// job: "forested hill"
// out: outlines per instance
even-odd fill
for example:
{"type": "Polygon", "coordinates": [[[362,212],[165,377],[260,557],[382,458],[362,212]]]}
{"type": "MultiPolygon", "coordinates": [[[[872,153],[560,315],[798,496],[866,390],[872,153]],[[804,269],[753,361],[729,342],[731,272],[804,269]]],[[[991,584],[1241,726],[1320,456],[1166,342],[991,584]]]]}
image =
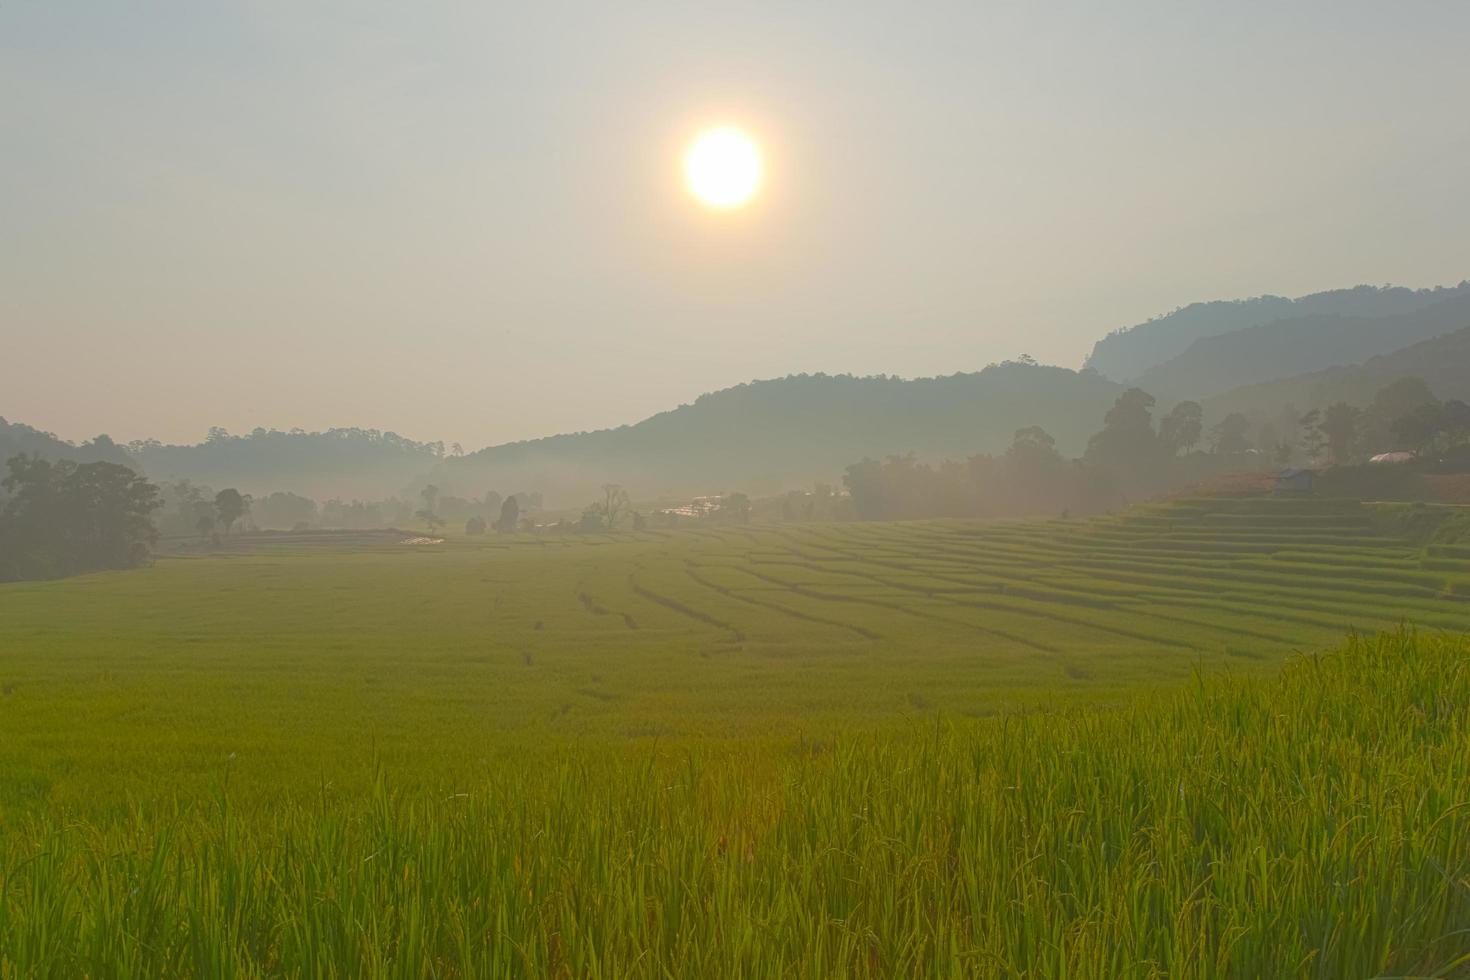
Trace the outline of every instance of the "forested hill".
{"type": "Polygon", "coordinates": [[[52,460],[67,459],[81,463],[103,461],[128,464],[129,458],[125,450],[105,435],[85,443],[75,444],[61,439],[55,435],[21,423],[13,423],[0,416],[0,475],[3,475],[3,463],[11,457],[20,454],[35,454],[52,460]]]}
{"type": "Polygon", "coordinates": [[[1371,403],[1374,394],[1386,385],[1403,377],[1423,378],[1438,399],[1470,401],[1470,324],[1462,329],[1354,365],[1334,367],[1261,384],[1239,388],[1205,401],[1204,406],[1208,418],[1219,418],[1236,411],[1253,418],[1275,418],[1289,407],[1298,413],[1340,402],[1361,406],[1371,403]]]}
{"type": "Polygon", "coordinates": [[[1096,343],[1086,365],[1115,380],[1134,382],[1151,369],[1185,352],[1197,340],[1236,332],[1278,321],[1313,316],[1383,317],[1407,314],[1461,295],[1470,295],[1470,280],[1453,287],[1426,289],[1360,286],[1318,293],[1293,299],[1269,295],[1249,299],[1195,303],[1137,325],[1115,331],[1096,343]]]}
{"type": "Polygon", "coordinates": [[[0,473],[6,459],[25,452],[49,459],[79,462],[108,461],[128,465],[157,483],[185,480],[215,488],[232,487],[257,496],[284,489],[321,499],[378,499],[411,491],[445,454],[444,444],[413,441],[391,432],[353,428],[339,428],[318,432],[257,429],[239,437],[214,427],[202,443],[174,445],[148,440],[119,445],[105,435],[77,445],[35,428],[0,418],[0,473]]]}
{"type": "Polygon", "coordinates": [[[1186,352],[1144,373],[1135,383],[1154,394],[1163,404],[1182,399],[1203,400],[1242,386],[1253,385],[1337,366],[1350,365],[1470,326],[1470,292],[1409,313],[1390,317],[1358,317],[1323,315],[1284,320],[1196,341],[1186,352]]]}
{"type": "Polygon", "coordinates": [[[696,401],[629,426],[502,445],[442,462],[432,479],[455,494],[472,494],[486,487],[523,486],[542,490],[549,506],[580,505],[603,482],[623,483],[635,496],[695,494],[737,490],[753,493],[775,492],[821,481],[838,483],[844,468],[859,459],[912,451],[927,459],[1004,450],[1017,428],[1038,424],[1054,435],[1062,452],[1079,454],[1121,388],[1094,373],[1012,362],[972,373],[925,379],[808,375],[749,383],[705,395],[696,401]]]}
{"type": "Polygon", "coordinates": [[[195,445],[169,445],[151,441],[128,444],[129,454],[154,481],[184,479],[214,487],[232,487],[257,495],[277,490],[289,490],[319,499],[335,497],[373,499],[399,494],[419,480],[444,454],[443,444],[418,442],[390,432],[352,428],[340,428],[317,432],[256,429],[248,435],[235,436],[214,428],[206,441],[195,445]]]}

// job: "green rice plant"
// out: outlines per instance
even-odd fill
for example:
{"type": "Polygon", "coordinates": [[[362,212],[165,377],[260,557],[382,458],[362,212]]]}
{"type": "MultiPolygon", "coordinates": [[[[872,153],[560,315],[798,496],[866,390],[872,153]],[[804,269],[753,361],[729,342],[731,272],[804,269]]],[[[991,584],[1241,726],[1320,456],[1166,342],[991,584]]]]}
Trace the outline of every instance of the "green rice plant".
{"type": "Polygon", "coordinates": [[[1099,521],[760,526],[566,538],[453,539],[430,550],[281,540],[254,552],[162,560],[137,572],[0,586],[0,976],[1292,976],[1449,975],[1466,968],[1466,639],[1396,631],[1405,620],[1464,634],[1470,553],[1425,531],[1459,527],[1455,513],[1391,512],[1333,501],[1264,499],[1178,501],[1099,521]],[[1340,640],[1349,626],[1376,630],[1327,655],[1281,660],[1340,640]]]}
{"type": "Polygon", "coordinates": [[[1126,705],[931,721],[905,730],[848,728],[816,741],[639,747],[570,742],[464,774],[453,790],[397,785],[380,761],[357,790],[243,795],[227,760],[220,760],[208,794],[150,794],[113,818],[40,810],[6,826],[0,908],[0,972],[12,976],[107,976],[660,977],[1007,976],[1074,977],[1450,976],[1470,962],[1470,752],[1470,641],[1399,631],[1290,661],[1278,677],[1204,674],[1181,689],[1134,695],[1126,705]]]}

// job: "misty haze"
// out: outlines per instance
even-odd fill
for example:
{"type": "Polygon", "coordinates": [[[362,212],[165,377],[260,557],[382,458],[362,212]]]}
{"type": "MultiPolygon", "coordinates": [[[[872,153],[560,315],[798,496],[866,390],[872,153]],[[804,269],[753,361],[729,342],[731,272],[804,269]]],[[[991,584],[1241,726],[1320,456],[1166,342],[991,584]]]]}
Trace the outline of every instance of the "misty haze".
{"type": "Polygon", "coordinates": [[[74,0],[0,10],[0,976],[804,977],[1460,977],[1470,966],[1470,258],[1468,7],[1439,3],[912,5],[283,4],[119,6],[74,0]]]}

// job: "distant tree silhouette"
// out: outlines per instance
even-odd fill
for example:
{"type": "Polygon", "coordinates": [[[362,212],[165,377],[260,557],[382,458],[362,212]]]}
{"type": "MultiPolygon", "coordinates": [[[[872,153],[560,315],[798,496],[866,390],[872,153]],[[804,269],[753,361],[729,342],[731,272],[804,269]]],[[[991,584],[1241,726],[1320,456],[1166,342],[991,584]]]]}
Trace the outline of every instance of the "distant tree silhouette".
{"type": "Polygon", "coordinates": [[[1389,423],[1409,414],[1422,406],[1437,403],[1437,399],[1425,381],[1417,377],[1403,377],[1385,386],[1378,391],[1367,411],[1389,423]]]}
{"type": "Polygon", "coordinates": [[[722,517],[735,523],[750,523],[752,507],[750,499],[747,494],[740,492],[725,494],[720,503],[719,513],[722,517]]]}
{"type": "Polygon", "coordinates": [[[1121,394],[1105,416],[1103,429],[1092,437],[1087,448],[1088,456],[1099,462],[1135,466],[1146,465],[1155,459],[1158,448],[1158,438],[1153,428],[1151,412],[1156,400],[1151,395],[1135,386],[1121,394]]]}
{"type": "MultiPolygon", "coordinates": [[[[1047,510],[1064,507],[1061,498],[1067,496],[1066,479],[1066,462],[1055,448],[1055,440],[1040,426],[1031,426],[1017,430],[1004,457],[1004,476],[1008,484],[1012,499],[1025,499],[1036,502],[1047,510]]],[[[995,488],[981,488],[982,495],[988,489],[993,496],[995,488]]],[[[972,457],[971,465],[974,469],[978,460],[972,457]]]]}
{"type": "Polygon", "coordinates": [[[1322,416],[1321,410],[1313,409],[1302,415],[1298,421],[1302,442],[1302,447],[1309,463],[1315,462],[1319,460],[1326,446],[1326,438],[1321,430],[1322,416]]]}
{"type": "Polygon", "coordinates": [[[1191,450],[1199,441],[1202,435],[1203,410],[1200,404],[1194,401],[1181,401],[1161,420],[1159,428],[1159,439],[1165,452],[1170,456],[1191,450]]]}
{"type": "Polygon", "coordinates": [[[216,517],[219,523],[223,525],[226,534],[230,533],[234,525],[249,509],[248,499],[235,488],[227,488],[216,494],[214,502],[216,517]]]}
{"type": "Polygon", "coordinates": [[[436,531],[445,526],[445,520],[439,514],[437,510],[440,491],[436,485],[429,484],[419,493],[424,505],[415,512],[414,516],[428,525],[431,533],[436,531]]]}
{"type": "Polygon", "coordinates": [[[843,481],[851,496],[857,517],[861,520],[878,520],[884,517],[889,507],[884,498],[882,479],[883,464],[870,458],[866,458],[859,462],[849,465],[845,471],[843,481]]]}
{"type": "Polygon", "coordinates": [[[485,534],[487,529],[487,524],[483,517],[477,515],[472,517],[466,522],[465,529],[466,536],[480,536],[485,534]]]}
{"type": "Polygon", "coordinates": [[[517,528],[519,520],[520,508],[517,498],[513,495],[504,499],[499,519],[496,524],[497,531],[501,533],[513,533],[517,528]]]}
{"type": "Polygon", "coordinates": [[[1450,446],[1456,446],[1470,441],[1470,405],[1461,400],[1453,399],[1443,403],[1440,422],[1441,430],[1450,446]]]}
{"type": "Polygon", "coordinates": [[[1128,497],[1148,496],[1164,483],[1166,478],[1163,462],[1165,451],[1153,427],[1151,412],[1155,402],[1153,396],[1135,386],[1123,392],[1105,415],[1103,428],[1089,440],[1084,460],[1107,471],[1113,483],[1128,497]]]}
{"type": "Polygon", "coordinates": [[[114,462],[127,465],[131,462],[127,452],[106,435],[98,435],[91,442],[75,445],[61,439],[52,433],[42,431],[20,423],[12,423],[0,416],[0,462],[20,454],[29,454],[52,460],[68,459],[79,463],[101,461],[114,462]]]}
{"type": "Polygon", "coordinates": [[[628,510],[630,505],[629,496],[623,487],[617,484],[606,484],[602,487],[604,496],[600,506],[600,511],[605,527],[609,529],[615,528],[624,513],[628,510]]]}
{"type": "Polygon", "coordinates": [[[1247,437],[1250,427],[1250,423],[1247,417],[1240,413],[1231,413],[1211,429],[1213,451],[1220,454],[1238,454],[1246,451],[1251,447],[1247,437]]]}
{"type": "Polygon", "coordinates": [[[316,521],[318,509],[316,501],[294,493],[277,491],[259,500],[253,501],[251,509],[260,526],[271,528],[294,528],[301,524],[310,525],[316,521]]]}
{"type": "Polygon", "coordinates": [[[1356,407],[1343,402],[1337,402],[1327,408],[1318,427],[1325,441],[1331,459],[1335,464],[1342,465],[1348,461],[1362,411],[1356,407]]]}
{"type": "Polygon", "coordinates": [[[1398,448],[1421,452],[1431,447],[1442,432],[1443,406],[1437,402],[1422,405],[1393,421],[1390,428],[1398,448]]]}
{"type": "Polygon", "coordinates": [[[629,495],[619,484],[604,484],[603,489],[603,498],[587,505],[578,524],[578,530],[585,532],[614,529],[625,514],[630,513],[629,495]]]}
{"type": "Polygon", "coordinates": [[[1048,466],[1062,459],[1055,447],[1055,439],[1040,426],[1030,426],[1016,430],[1005,456],[1023,466],[1048,466]]]}
{"type": "Polygon", "coordinates": [[[1393,448],[1398,441],[1394,426],[1397,421],[1410,416],[1426,406],[1438,406],[1438,401],[1423,378],[1408,376],[1397,379],[1379,389],[1371,402],[1357,420],[1354,441],[1361,455],[1367,456],[1393,448]]]}
{"type": "Polygon", "coordinates": [[[143,562],[157,534],[150,515],[159,505],[158,488],[128,467],[108,462],[75,463],[70,461],[53,462],[33,455],[18,455],[7,460],[7,474],[0,484],[7,496],[0,510],[0,580],[58,577],[96,570],[130,568],[143,562]]]}

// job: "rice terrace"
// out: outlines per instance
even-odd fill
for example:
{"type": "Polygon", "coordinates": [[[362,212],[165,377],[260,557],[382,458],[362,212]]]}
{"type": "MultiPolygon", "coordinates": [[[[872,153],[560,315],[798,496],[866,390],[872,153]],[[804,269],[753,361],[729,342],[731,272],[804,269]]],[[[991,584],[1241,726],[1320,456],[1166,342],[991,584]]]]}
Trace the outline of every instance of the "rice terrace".
{"type": "Polygon", "coordinates": [[[513,975],[1068,975],[1081,976],[1451,975],[1468,946],[1453,926],[1470,914],[1470,759],[1464,729],[1470,696],[1464,629],[1470,558],[1457,510],[1263,497],[1178,500],[1093,520],[765,526],[614,533],[564,541],[516,537],[409,548],[391,536],[278,536],[233,553],[160,559],[151,569],[0,588],[0,648],[6,649],[0,759],[6,874],[0,913],[0,961],[12,975],[513,975]]]}
{"type": "Polygon", "coordinates": [[[0,980],[482,980],[1470,980],[1470,119],[1452,93],[1470,91],[1470,3],[716,3],[49,2],[0,6],[0,980]]]}

